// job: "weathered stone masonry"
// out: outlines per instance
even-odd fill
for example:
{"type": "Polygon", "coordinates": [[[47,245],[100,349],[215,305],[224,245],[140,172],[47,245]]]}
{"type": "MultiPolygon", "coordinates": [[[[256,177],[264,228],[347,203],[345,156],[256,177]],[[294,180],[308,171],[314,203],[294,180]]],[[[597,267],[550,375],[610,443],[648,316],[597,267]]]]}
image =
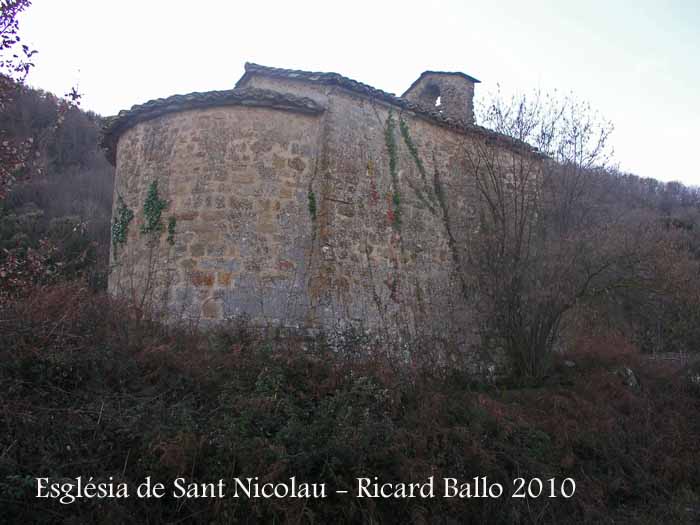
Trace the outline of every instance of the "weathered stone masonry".
{"type": "Polygon", "coordinates": [[[124,243],[113,245],[110,291],[130,295],[146,305],[165,307],[171,319],[196,318],[211,323],[244,313],[259,322],[294,326],[331,327],[343,322],[409,333],[424,322],[437,330],[449,328],[469,314],[459,257],[474,227],[479,202],[470,178],[465,177],[464,141],[501,141],[507,146],[507,139],[474,125],[472,101],[475,79],[460,73],[425,72],[401,98],[332,73],[312,73],[246,64],[245,73],[233,90],[177,96],[156,100],[120,113],[106,127],[104,145],[116,166],[115,213],[119,196],[135,214],[124,243]],[[143,203],[153,180],[168,206],[164,214],[175,224],[171,245],[164,234],[143,235],[138,227],[144,222],[143,203]]]}

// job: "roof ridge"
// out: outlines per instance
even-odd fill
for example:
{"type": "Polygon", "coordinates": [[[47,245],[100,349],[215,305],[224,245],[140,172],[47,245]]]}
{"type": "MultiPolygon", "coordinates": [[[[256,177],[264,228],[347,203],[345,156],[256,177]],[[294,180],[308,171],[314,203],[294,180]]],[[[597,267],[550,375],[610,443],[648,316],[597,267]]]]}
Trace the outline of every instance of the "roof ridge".
{"type": "Polygon", "coordinates": [[[441,71],[427,70],[420,74],[420,75],[404,92],[400,97],[404,97],[427,75],[443,75],[460,76],[473,83],[481,83],[481,81],[471,76],[461,72],[453,72],[441,71]]]}
{"type": "Polygon", "coordinates": [[[435,110],[406,99],[336,73],[330,72],[315,72],[266,66],[254,63],[246,62],[244,74],[236,84],[237,89],[247,78],[250,73],[258,73],[297,80],[315,81],[325,84],[338,85],[352,91],[385,101],[402,109],[407,109],[439,121],[448,125],[468,127],[472,126],[461,120],[446,116],[435,110]]]}
{"type": "MultiPolygon", "coordinates": [[[[324,84],[337,85],[350,91],[383,101],[402,110],[408,110],[421,117],[436,124],[464,133],[476,133],[488,136],[494,139],[506,141],[516,147],[523,148],[536,153],[538,149],[526,143],[476,124],[469,123],[463,120],[449,117],[434,109],[373,87],[363,83],[333,72],[315,72],[266,66],[246,61],[244,68],[245,72],[235,85],[237,89],[252,74],[258,73],[295,80],[317,82],[324,84]]],[[[419,78],[431,72],[426,70],[419,78]]],[[[461,75],[468,76],[460,72],[461,75]]]]}
{"type": "Polygon", "coordinates": [[[169,113],[185,110],[230,105],[240,105],[277,108],[290,110],[310,114],[317,114],[322,112],[326,109],[316,101],[307,97],[265,89],[250,87],[227,90],[219,90],[204,92],[194,92],[183,95],[173,95],[169,97],[155,99],[133,106],[128,110],[122,110],[116,116],[108,117],[102,129],[101,146],[107,150],[107,158],[114,164],[118,137],[125,131],[138,123],[169,113]]]}
{"type": "Polygon", "coordinates": [[[338,86],[373,99],[380,100],[402,111],[406,110],[428,121],[464,134],[474,133],[507,143],[514,147],[521,148],[537,153],[537,149],[526,143],[496,132],[487,128],[445,115],[436,110],[332,72],[313,72],[300,70],[277,68],[246,62],[244,75],[237,82],[234,89],[192,93],[154,99],[121,111],[115,116],[107,118],[102,129],[101,145],[106,150],[106,154],[111,163],[115,164],[116,146],[119,137],[122,133],[136,124],[169,113],[191,109],[230,105],[243,105],[283,109],[310,114],[318,114],[325,110],[324,106],[310,98],[273,90],[240,86],[252,74],[261,74],[338,86]]]}
{"type": "MultiPolygon", "coordinates": [[[[294,78],[296,76],[307,78],[316,76],[318,80],[324,80],[330,82],[336,82],[340,84],[348,83],[367,90],[386,96],[399,98],[397,95],[387,92],[337,73],[333,72],[319,72],[291,69],[272,67],[250,62],[246,62],[244,66],[245,72],[259,72],[294,78]]],[[[236,85],[242,81],[242,77],[236,85]]]]}

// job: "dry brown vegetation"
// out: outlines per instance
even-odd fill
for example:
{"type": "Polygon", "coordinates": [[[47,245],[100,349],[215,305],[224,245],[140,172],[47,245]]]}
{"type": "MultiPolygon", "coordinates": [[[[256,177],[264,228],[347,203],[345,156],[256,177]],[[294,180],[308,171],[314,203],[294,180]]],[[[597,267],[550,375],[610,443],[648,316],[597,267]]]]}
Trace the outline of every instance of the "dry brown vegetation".
{"type": "MultiPolygon", "coordinates": [[[[95,118],[70,110],[60,131],[47,132],[40,157],[46,171],[15,187],[2,204],[0,342],[0,502],[5,520],[56,523],[188,522],[193,523],[321,522],[442,523],[695,523],[698,518],[698,391],[691,372],[646,359],[649,353],[696,352],[700,281],[699,197],[695,189],[584,166],[564,173],[553,169],[533,209],[513,216],[505,205],[482,217],[481,232],[466,260],[472,278],[464,280],[483,296],[484,335],[508,339],[515,364],[513,377],[487,386],[458,368],[439,366],[430,340],[415,341],[407,347],[373,347],[360,332],[311,337],[261,332],[241,320],[206,333],[195,326],[163,326],[135,305],[109,298],[102,290],[107,251],[111,173],[97,161],[95,118]],[[359,499],[337,495],[323,500],[173,500],[94,500],[65,505],[35,497],[37,475],[60,481],[81,475],[136,484],[148,476],[167,483],[180,476],[203,482],[255,475],[269,482],[296,477],[352,490],[354,478],[377,476],[384,481],[421,481],[428,478],[485,476],[511,490],[513,478],[574,478],[578,487],[572,499],[359,499]],[[70,130],[87,144],[68,155],[60,138],[70,130]],[[565,191],[586,186],[566,207],[551,206],[565,191]],[[625,386],[625,367],[635,372],[642,388],[625,386]],[[62,217],[71,214],[85,229],[62,217]]],[[[55,104],[46,94],[24,92],[28,110],[5,113],[23,116],[16,128],[55,104]]],[[[529,184],[506,187],[495,177],[483,195],[528,196],[529,184]]]]}
{"type": "Polygon", "coordinates": [[[485,387],[458,370],[398,365],[395,360],[363,350],[362,340],[348,335],[342,353],[320,338],[262,335],[241,321],[208,334],[185,328],[166,328],[133,315],[128,307],[75,283],[36,289],[24,299],[4,305],[0,321],[0,389],[3,393],[0,417],[0,497],[6,522],[86,523],[169,522],[208,523],[330,522],[421,523],[696,523],[700,473],[696,445],[700,435],[700,392],[674,370],[644,360],[624,336],[610,329],[576,340],[573,369],[557,362],[539,386],[513,388],[508,382],[485,387]],[[169,484],[176,476],[204,482],[254,475],[269,482],[287,480],[290,476],[352,490],[355,477],[377,476],[384,481],[421,481],[430,476],[469,479],[478,474],[511,489],[514,477],[574,478],[577,488],[571,499],[361,499],[337,495],[322,500],[304,499],[118,500],[80,500],[68,506],[35,497],[37,475],[60,480],[80,475],[114,479],[134,486],[147,476],[169,484]],[[613,370],[620,364],[634,368],[643,387],[630,389],[613,370]]]}
{"type": "Polygon", "coordinates": [[[534,144],[550,158],[543,166],[489,147],[471,151],[466,177],[474,177],[483,205],[478,227],[458,253],[464,294],[478,300],[484,352],[501,345],[511,356],[513,375],[487,384],[434,354],[437,341],[424,337],[399,347],[374,345],[360,332],[314,335],[259,330],[240,318],[209,332],[192,325],[161,325],[139,302],[110,298],[104,291],[108,260],[113,173],[96,146],[100,119],[47,94],[21,86],[34,52],[17,41],[16,13],[30,5],[27,0],[1,0],[0,51],[19,50],[16,61],[0,61],[0,491],[0,515],[6,523],[694,523],[700,522],[700,417],[700,367],[693,363],[700,329],[700,196],[697,189],[616,172],[606,164],[608,128],[580,104],[522,100],[488,106],[485,122],[497,131],[534,144]],[[133,488],[147,476],[169,485],[176,476],[203,483],[255,475],[270,483],[295,477],[353,491],[355,477],[377,477],[386,482],[417,482],[429,478],[484,476],[507,487],[502,499],[365,499],[331,494],[328,499],[172,499],[80,500],[68,505],[36,497],[36,477],[67,480],[78,476],[127,483],[133,488]],[[509,499],[516,477],[575,479],[574,497],[509,499]],[[648,358],[672,353],[687,355],[689,364],[648,358]]]}

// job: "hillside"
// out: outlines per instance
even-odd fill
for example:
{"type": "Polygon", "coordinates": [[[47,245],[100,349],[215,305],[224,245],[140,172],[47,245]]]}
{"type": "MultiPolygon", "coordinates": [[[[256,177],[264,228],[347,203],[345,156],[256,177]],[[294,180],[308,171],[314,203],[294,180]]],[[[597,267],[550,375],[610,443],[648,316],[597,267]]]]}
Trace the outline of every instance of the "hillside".
{"type": "Polygon", "coordinates": [[[206,335],[189,326],[171,330],[133,317],[127,305],[117,303],[76,283],[50,287],[2,311],[0,386],[2,390],[0,489],[4,518],[7,522],[64,523],[563,523],[697,523],[699,515],[700,474],[696,443],[700,437],[700,391],[673,368],[646,361],[620,337],[594,335],[567,357],[577,364],[572,367],[558,358],[542,384],[525,387],[504,383],[482,386],[460,370],[434,367],[422,346],[410,349],[418,356],[411,367],[399,365],[393,356],[374,353],[356,334],[346,334],[343,346],[323,338],[259,335],[241,321],[206,335]],[[328,484],[328,498],[231,498],[235,478],[257,477],[264,483],[301,482],[328,484]],[[338,490],[356,491],[358,478],[376,479],[381,483],[435,482],[434,498],[360,498],[333,493],[338,490]],[[78,499],[68,505],[59,503],[57,497],[75,495],[77,476],[129,485],[129,499],[78,499]],[[477,498],[474,485],[471,498],[443,497],[443,477],[471,483],[476,475],[505,487],[502,498],[477,498]],[[226,497],[194,498],[174,497],[174,479],[189,483],[226,482],[226,497]],[[149,476],[169,489],[162,499],[136,498],[135,488],[149,476]],[[37,475],[63,484],[51,499],[36,499],[37,475]],[[631,366],[642,386],[628,386],[614,370],[631,366]],[[534,477],[544,481],[543,497],[513,498],[518,489],[540,493],[534,477]]]}
{"type": "Polygon", "coordinates": [[[35,282],[50,282],[59,278],[69,278],[89,274],[95,287],[104,287],[109,255],[109,233],[113,185],[113,168],[106,160],[98,144],[101,121],[99,116],[73,107],[67,109],[60,99],[52,94],[17,85],[12,92],[13,101],[0,114],[0,127],[3,131],[3,138],[13,144],[27,144],[26,163],[16,175],[17,181],[6,198],[0,202],[0,266],[7,274],[0,292],[12,294],[14,289],[25,285],[27,280],[35,282]],[[36,268],[36,261],[43,260],[42,268],[36,268]]]}
{"type": "MultiPolygon", "coordinates": [[[[0,327],[0,505],[5,522],[71,523],[697,523],[700,518],[700,466],[696,445],[700,439],[698,365],[649,358],[651,354],[682,353],[695,360],[700,327],[700,195],[696,189],[607,170],[586,170],[585,218],[567,233],[566,241],[607,256],[619,239],[635,238],[639,248],[617,265],[604,293],[590,295],[566,312],[556,346],[534,375],[515,368],[510,376],[489,381],[443,362],[434,340],[423,338],[377,346],[361,330],[315,335],[261,329],[238,317],[212,331],[202,331],[195,321],[165,327],[129,300],[110,298],[104,290],[109,264],[112,170],[97,146],[100,117],[72,108],[57,126],[57,99],[49,94],[24,88],[0,117],[0,126],[18,143],[32,138],[32,158],[0,208],[0,327]],[[226,482],[230,494],[234,478],[258,477],[261,483],[302,482],[328,484],[328,498],[176,498],[170,491],[162,498],[136,498],[136,487],[149,476],[172,490],[176,478],[198,483],[226,482]],[[81,499],[62,505],[57,497],[75,493],[78,475],[85,482],[127,484],[129,498],[81,499]],[[473,483],[474,477],[486,477],[488,485],[502,484],[505,493],[500,497],[473,497],[444,497],[445,477],[473,483]],[[625,216],[601,248],[582,234],[612,216],[625,216]],[[386,498],[353,497],[359,478],[393,484],[386,498]],[[425,483],[433,476],[435,497],[394,498],[400,483],[425,483]],[[36,498],[38,476],[59,483],[54,498],[36,498]],[[529,489],[529,498],[510,497],[529,489]]],[[[542,297],[525,294],[525,305],[535,310],[542,297]]]]}

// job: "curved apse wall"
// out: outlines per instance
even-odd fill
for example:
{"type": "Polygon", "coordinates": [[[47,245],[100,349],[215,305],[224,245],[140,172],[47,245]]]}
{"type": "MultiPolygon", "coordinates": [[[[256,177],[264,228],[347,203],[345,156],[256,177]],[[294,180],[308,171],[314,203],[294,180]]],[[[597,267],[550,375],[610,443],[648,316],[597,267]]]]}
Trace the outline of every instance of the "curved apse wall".
{"type": "Polygon", "coordinates": [[[321,108],[307,101],[295,106],[286,101],[275,106],[250,94],[236,103],[198,108],[186,105],[134,123],[117,137],[116,149],[115,215],[121,199],[136,215],[129,225],[126,242],[112,247],[113,269],[108,283],[111,292],[130,296],[146,305],[167,309],[169,316],[210,320],[246,314],[252,317],[295,324],[305,323],[308,312],[308,296],[304,293],[311,242],[312,221],[308,209],[308,190],[317,155],[316,146],[321,108]],[[165,234],[143,234],[140,230],[144,222],[143,205],[154,180],[160,197],[169,203],[161,218],[164,229],[172,216],[175,222],[172,245],[165,234]]]}
{"type": "MultiPolygon", "coordinates": [[[[459,263],[467,256],[471,238],[478,233],[479,196],[468,173],[468,148],[491,148],[497,157],[505,152],[504,165],[518,155],[540,162],[528,147],[474,125],[334,74],[301,72],[250,65],[234,90],[163,98],[121,113],[108,126],[104,143],[117,167],[115,191],[136,214],[125,243],[114,248],[110,290],[165,309],[170,319],[197,318],[212,324],[243,313],[260,323],[330,328],[347,322],[390,333],[415,332],[418,327],[455,338],[463,346],[475,339],[474,304],[464,293],[467,276],[459,263]],[[175,217],[174,245],[168,244],[165,232],[153,237],[138,231],[144,220],[143,204],[155,179],[161,196],[169,203],[164,220],[175,217]]],[[[115,198],[115,219],[118,215],[119,199],[115,198]]]]}

